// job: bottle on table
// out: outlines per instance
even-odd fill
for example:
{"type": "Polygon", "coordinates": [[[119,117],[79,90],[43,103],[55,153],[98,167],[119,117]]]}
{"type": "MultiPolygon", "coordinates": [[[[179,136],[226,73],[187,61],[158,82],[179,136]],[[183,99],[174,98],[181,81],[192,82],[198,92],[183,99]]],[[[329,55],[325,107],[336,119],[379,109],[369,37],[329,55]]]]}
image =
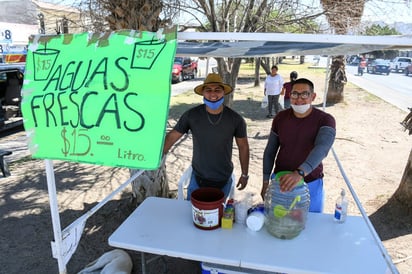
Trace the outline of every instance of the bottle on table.
{"type": "Polygon", "coordinates": [[[335,207],[334,220],[338,223],[344,223],[346,219],[347,213],[348,201],[346,197],[346,194],[344,189],[342,189],[340,195],[336,201],[335,207]]]}

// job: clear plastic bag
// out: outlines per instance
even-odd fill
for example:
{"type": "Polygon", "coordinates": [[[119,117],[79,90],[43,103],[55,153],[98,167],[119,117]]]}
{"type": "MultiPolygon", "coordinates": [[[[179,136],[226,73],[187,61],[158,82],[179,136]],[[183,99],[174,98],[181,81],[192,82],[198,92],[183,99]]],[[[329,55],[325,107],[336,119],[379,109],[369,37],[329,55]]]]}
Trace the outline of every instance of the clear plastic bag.
{"type": "Polygon", "coordinates": [[[262,97],[261,108],[266,108],[268,105],[268,99],[267,95],[264,95],[263,99],[262,97]]]}

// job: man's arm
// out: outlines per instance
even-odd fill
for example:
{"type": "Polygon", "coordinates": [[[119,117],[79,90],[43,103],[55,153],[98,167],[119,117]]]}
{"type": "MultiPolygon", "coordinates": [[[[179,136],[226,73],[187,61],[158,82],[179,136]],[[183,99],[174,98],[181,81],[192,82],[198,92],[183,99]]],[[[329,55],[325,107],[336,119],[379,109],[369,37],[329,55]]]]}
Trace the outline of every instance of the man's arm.
{"type": "Polygon", "coordinates": [[[179,139],[180,139],[183,134],[173,129],[166,135],[163,151],[163,155],[166,155],[175,142],[179,139]]]}
{"type": "MultiPolygon", "coordinates": [[[[239,158],[241,167],[241,171],[243,175],[247,175],[248,177],[249,162],[249,148],[248,139],[249,138],[246,137],[242,138],[235,138],[236,143],[238,147],[239,153],[239,158]]],[[[241,175],[236,186],[239,190],[243,190],[246,186],[249,178],[241,175]]]]}
{"type": "Polygon", "coordinates": [[[327,155],[334,142],[336,134],[336,130],[333,128],[328,126],[320,127],[317,137],[316,136],[314,147],[309,154],[304,162],[298,167],[306,173],[304,174],[309,174],[315,168],[316,168],[327,155]]]}
{"type": "Polygon", "coordinates": [[[271,130],[266,147],[265,148],[263,158],[263,181],[262,183],[261,194],[263,200],[269,183],[270,175],[272,171],[274,164],[276,155],[279,148],[279,142],[278,135],[271,130]]]}

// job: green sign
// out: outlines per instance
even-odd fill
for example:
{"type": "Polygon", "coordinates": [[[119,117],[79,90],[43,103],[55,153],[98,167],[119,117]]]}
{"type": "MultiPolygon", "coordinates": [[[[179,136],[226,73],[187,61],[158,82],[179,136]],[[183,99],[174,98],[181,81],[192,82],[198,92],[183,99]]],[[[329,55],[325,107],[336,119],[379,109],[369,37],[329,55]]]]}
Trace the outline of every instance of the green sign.
{"type": "Polygon", "coordinates": [[[104,33],[87,33],[50,36],[31,36],[27,57],[23,91],[22,109],[25,129],[29,138],[29,148],[34,158],[56,159],[105,165],[144,169],[156,169],[160,164],[168,114],[171,86],[171,71],[176,48],[176,28],[151,33],[128,30],[104,33]]]}

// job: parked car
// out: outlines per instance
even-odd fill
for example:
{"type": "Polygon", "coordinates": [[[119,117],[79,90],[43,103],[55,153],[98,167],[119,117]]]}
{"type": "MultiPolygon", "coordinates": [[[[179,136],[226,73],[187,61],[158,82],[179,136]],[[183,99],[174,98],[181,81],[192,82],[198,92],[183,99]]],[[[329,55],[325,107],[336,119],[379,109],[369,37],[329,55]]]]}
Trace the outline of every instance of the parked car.
{"type": "Polygon", "coordinates": [[[347,58],[347,63],[350,65],[354,66],[358,66],[359,64],[362,60],[363,59],[359,56],[355,55],[351,55],[351,56],[347,58]]]}
{"type": "Polygon", "coordinates": [[[408,76],[410,74],[412,74],[412,64],[411,64],[407,66],[404,71],[405,75],[408,76]]]}
{"type": "Polygon", "coordinates": [[[396,58],[392,60],[390,66],[391,64],[391,70],[395,71],[396,72],[404,72],[405,68],[412,63],[412,58],[410,57],[396,57],[396,58]]]}
{"type": "Polygon", "coordinates": [[[375,59],[377,60],[373,60],[367,64],[367,71],[368,73],[379,74],[384,74],[389,75],[391,70],[390,66],[389,61],[381,59],[375,59]]]}
{"type": "Polygon", "coordinates": [[[12,64],[0,64],[0,131],[16,126],[21,125],[23,122],[20,106],[21,102],[21,91],[23,82],[25,63],[14,63],[12,64]]]}
{"type": "Polygon", "coordinates": [[[198,68],[198,61],[189,57],[175,57],[172,72],[172,82],[176,83],[188,79],[193,79],[196,77],[198,68]]]}

